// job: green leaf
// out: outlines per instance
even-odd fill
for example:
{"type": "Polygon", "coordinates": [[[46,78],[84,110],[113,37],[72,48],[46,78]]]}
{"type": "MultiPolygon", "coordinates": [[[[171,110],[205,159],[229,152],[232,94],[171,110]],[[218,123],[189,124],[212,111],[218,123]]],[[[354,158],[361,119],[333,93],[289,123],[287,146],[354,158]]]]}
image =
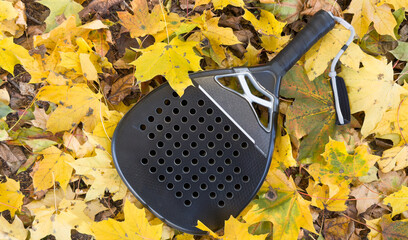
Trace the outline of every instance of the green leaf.
{"type": "Polygon", "coordinates": [[[394,18],[396,19],[397,23],[397,24],[394,29],[394,33],[396,36],[398,40],[400,37],[400,35],[398,33],[399,28],[401,23],[402,23],[405,18],[405,12],[404,8],[401,8],[393,12],[394,18]]]}
{"type": "Polygon", "coordinates": [[[390,51],[396,58],[402,61],[408,61],[408,43],[399,41],[398,44],[398,45],[394,50],[390,51]]]}
{"type": "Polygon", "coordinates": [[[387,53],[392,47],[395,41],[391,36],[387,35],[379,35],[377,31],[373,30],[368,33],[368,34],[364,35],[360,44],[360,46],[362,49],[370,54],[377,55],[383,55],[387,53]]]}
{"type": "Polygon", "coordinates": [[[315,79],[313,82],[309,80],[303,68],[299,66],[294,66],[283,78],[280,93],[284,98],[295,98],[294,102],[288,109],[286,119],[286,125],[288,133],[300,140],[299,154],[298,158],[301,162],[306,163],[316,162],[322,159],[320,155],[323,152],[325,144],[329,141],[329,137],[334,137],[336,131],[345,128],[335,124],[336,118],[335,109],[333,103],[333,96],[329,80],[324,77],[324,74],[315,79]]]}
{"type": "Polygon", "coordinates": [[[25,140],[24,142],[29,146],[32,148],[33,152],[39,152],[53,145],[55,145],[58,143],[56,142],[51,140],[45,139],[33,139],[31,140],[25,140]]]}
{"type": "Polygon", "coordinates": [[[60,24],[58,23],[60,18],[66,19],[72,15],[74,15],[76,19],[76,23],[78,24],[80,23],[80,19],[78,14],[83,8],[81,5],[72,0],[60,0],[56,1],[52,0],[42,0],[37,2],[45,6],[50,9],[50,14],[46,19],[45,21],[47,25],[45,32],[48,32],[55,28],[60,24]]]}
{"type": "Polygon", "coordinates": [[[0,118],[2,118],[6,116],[10,113],[14,111],[9,107],[9,106],[2,102],[0,102],[0,118]]]}

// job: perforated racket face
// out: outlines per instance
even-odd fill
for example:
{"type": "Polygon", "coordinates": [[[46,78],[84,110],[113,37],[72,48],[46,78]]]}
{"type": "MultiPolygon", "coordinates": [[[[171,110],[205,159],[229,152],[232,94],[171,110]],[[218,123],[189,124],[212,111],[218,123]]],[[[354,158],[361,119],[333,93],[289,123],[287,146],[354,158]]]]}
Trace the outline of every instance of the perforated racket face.
{"type": "MultiPolygon", "coordinates": [[[[255,195],[262,183],[269,166],[268,155],[261,151],[247,131],[243,131],[242,127],[202,91],[197,87],[189,87],[181,99],[169,86],[165,84],[144,98],[128,112],[117,127],[113,141],[112,149],[115,165],[124,181],[133,194],[153,213],[169,225],[182,231],[194,234],[204,233],[196,227],[198,219],[213,230],[217,230],[223,226],[224,220],[228,219],[230,215],[236,216],[242,211],[255,195]]],[[[235,109],[243,114],[253,114],[248,104],[244,105],[238,103],[240,108],[235,109]]],[[[256,120],[252,120],[257,131],[263,131],[256,120]]],[[[225,90],[226,97],[232,93],[225,90]]]]}

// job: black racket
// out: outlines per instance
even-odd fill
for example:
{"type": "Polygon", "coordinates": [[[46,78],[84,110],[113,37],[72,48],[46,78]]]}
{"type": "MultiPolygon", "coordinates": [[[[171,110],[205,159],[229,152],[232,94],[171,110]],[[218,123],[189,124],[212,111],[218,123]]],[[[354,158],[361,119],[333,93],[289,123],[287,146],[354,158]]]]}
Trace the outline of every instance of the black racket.
{"type": "MultiPolygon", "coordinates": [[[[225,220],[231,215],[236,216],[249,204],[261,186],[268,171],[274,147],[278,111],[280,82],[282,77],[312,45],[333,28],[335,24],[334,17],[325,11],[320,11],[314,16],[303,30],[267,65],[248,68],[244,67],[195,73],[190,75],[195,87],[188,87],[181,99],[166,83],[154,90],[142,99],[125,115],[116,128],[112,143],[112,152],[115,165],[122,179],[130,190],[153,214],[172,227],[191,234],[206,233],[196,228],[198,219],[214,231],[222,228],[225,220]],[[253,105],[257,105],[267,110],[267,116],[263,116],[263,121],[259,117],[253,105]],[[235,90],[224,86],[235,81],[241,87],[235,90]]],[[[348,99],[345,88],[339,87],[340,94],[337,102],[345,106],[342,115],[344,124],[351,116],[347,115],[348,99]]]]}

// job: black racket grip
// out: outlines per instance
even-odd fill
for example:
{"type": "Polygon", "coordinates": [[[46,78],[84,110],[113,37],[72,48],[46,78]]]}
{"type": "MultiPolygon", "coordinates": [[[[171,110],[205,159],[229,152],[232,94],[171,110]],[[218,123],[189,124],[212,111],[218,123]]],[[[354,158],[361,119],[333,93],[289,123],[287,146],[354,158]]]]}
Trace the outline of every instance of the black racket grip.
{"type": "Polygon", "coordinates": [[[336,80],[337,90],[338,100],[342,116],[343,116],[344,123],[340,124],[338,114],[337,112],[336,125],[342,125],[350,123],[351,117],[350,111],[350,107],[348,95],[346,86],[343,78],[336,76],[336,80]]]}
{"type": "Polygon", "coordinates": [[[277,65],[276,67],[281,70],[279,76],[283,76],[304,54],[321,38],[331,30],[334,26],[335,22],[332,16],[324,10],[321,10],[315,14],[308,23],[295,37],[271,62],[271,65],[277,65]]]}

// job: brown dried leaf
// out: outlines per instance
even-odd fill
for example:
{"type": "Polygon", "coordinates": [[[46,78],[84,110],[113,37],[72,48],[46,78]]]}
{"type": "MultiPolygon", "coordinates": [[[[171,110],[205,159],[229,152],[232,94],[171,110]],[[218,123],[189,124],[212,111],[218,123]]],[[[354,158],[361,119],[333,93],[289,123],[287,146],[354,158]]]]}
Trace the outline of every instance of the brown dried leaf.
{"type": "Polygon", "coordinates": [[[112,86],[111,90],[110,95],[108,99],[112,104],[116,105],[120,103],[126,96],[130,94],[131,90],[135,83],[135,79],[133,74],[129,74],[117,80],[112,86]]]}
{"type": "Polygon", "coordinates": [[[3,143],[0,143],[0,159],[1,157],[10,169],[11,173],[15,173],[19,168],[26,160],[27,159],[20,147],[14,146],[10,146],[10,147],[3,143]]]}
{"type": "Polygon", "coordinates": [[[381,195],[378,192],[378,182],[375,182],[367,184],[363,184],[357,187],[351,189],[351,191],[350,195],[354,196],[357,200],[356,202],[356,206],[358,213],[359,214],[360,214],[364,212],[370,207],[374,204],[376,204],[380,203],[380,199],[381,195]]]}
{"type": "Polygon", "coordinates": [[[324,228],[323,232],[326,240],[348,239],[350,237],[354,230],[354,222],[348,218],[343,216],[342,216],[332,219],[326,219],[324,224],[324,228]]]}
{"type": "Polygon", "coordinates": [[[111,7],[124,1],[125,0],[93,0],[90,4],[81,11],[79,12],[79,16],[82,18],[86,16],[87,15],[94,13],[99,13],[99,15],[103,15],[107,13],[108,13],[110,7],[111,7]]]}
{"type": "Polygon", "coordinates": [[[301,14],[306,15],[313,15],[320,10],[323,9],[323,10],[332,12],[335,16],[343,17],[342,10],[339,4],[334,0],[309,0],[305,3],[303,11],[302,10],[301,14]]]}

